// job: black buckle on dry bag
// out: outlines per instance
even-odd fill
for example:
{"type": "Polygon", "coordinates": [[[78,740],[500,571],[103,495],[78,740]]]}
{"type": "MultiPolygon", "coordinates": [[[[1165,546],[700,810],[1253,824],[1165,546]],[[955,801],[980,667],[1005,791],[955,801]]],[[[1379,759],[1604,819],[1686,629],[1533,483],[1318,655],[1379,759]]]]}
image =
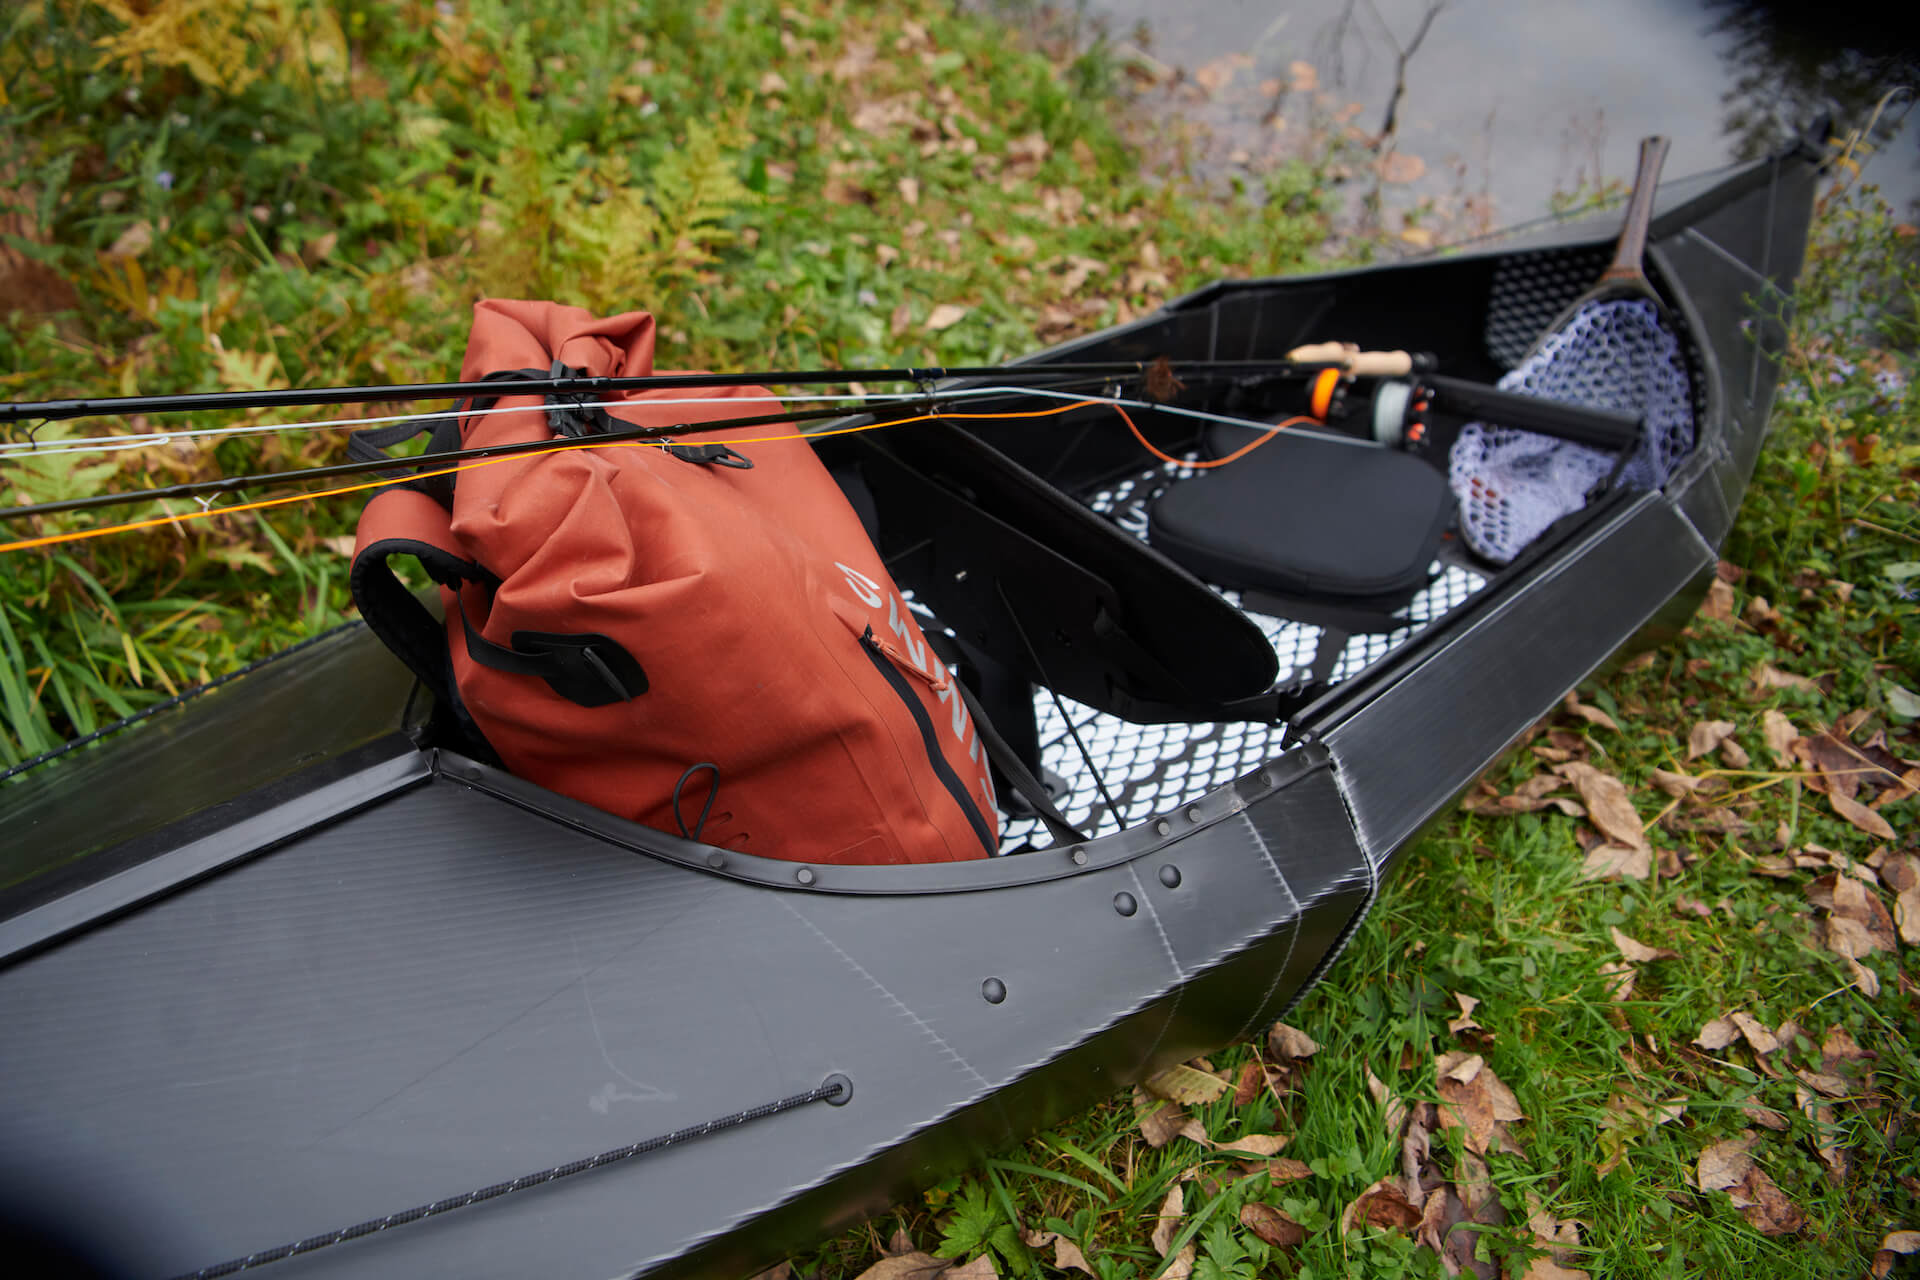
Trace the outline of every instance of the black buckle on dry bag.
{"type": "Polygon", "coordinates": [[[745,456],[736,452],[723,443],[705,443],[699,444],[665,446],[665,451],[677,458],[691,463],[718,465],[739,469],[753,469],[754,463],[745,456]]]}

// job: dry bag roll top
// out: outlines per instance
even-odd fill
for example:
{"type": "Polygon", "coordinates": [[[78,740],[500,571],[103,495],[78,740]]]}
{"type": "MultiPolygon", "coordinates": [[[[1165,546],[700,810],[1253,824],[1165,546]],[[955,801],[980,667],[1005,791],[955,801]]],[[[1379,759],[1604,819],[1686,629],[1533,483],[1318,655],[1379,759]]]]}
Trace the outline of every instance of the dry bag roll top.
{"type": "Polygon", "coordinates": [[[605,431],[692,424],[773,411],[762,388],[640,392],[585,405],[512,394],[513,378],[559,371],[623,377],[652,374],[656,326],[644,312],[604,318],[554,303],[490,300],[479,303],[461,378],[501,380],[497,402],[472,401],[436,432],[435,449],[556,441],[555,449],[496,458],[379,493],[361,515],[351,578],[354,597],[369,625],[518,776],[651,827],[748,853],[820,864],[933,862],[983,857],[996,850],[998,819],[986,748],[956,679],[932,651],[846,498],[792,426],[707,430],[646,443],[594,444],[605,431]],[[445,620],[437,620],[393,577],[388,558],[413,555],[440,585],[445,620]]]}

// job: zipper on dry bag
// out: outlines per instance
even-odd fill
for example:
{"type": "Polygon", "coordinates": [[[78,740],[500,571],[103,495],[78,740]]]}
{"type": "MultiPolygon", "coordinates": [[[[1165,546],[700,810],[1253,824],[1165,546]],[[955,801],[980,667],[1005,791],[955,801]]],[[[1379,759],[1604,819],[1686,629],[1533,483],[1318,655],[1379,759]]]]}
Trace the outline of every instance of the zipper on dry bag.
{"type": "Polygon", "coordinates": [[[876,635],[870,624],[860,638],[860,644],[876,668],[900,697],[917,725],[933,771],[958,805],[989,855],[998,851],[995,831],[942,751],[936,726],[924,704],[908,682],[907,671],[937,691],[946,684],[910,662],[893,646],[876,635]]]}

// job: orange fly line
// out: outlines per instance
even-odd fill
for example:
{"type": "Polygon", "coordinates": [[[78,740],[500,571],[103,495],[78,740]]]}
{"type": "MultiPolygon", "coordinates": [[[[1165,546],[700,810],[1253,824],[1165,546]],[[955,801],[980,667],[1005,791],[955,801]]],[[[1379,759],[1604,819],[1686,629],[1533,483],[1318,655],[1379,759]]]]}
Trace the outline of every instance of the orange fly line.
{"type": "MultiPolygon", "coordinates": [[[[675,442],[670,439],[607,442],[571,441],[542,449],[321,490],[98,527],[0,543],[0,553],[34,549],[221,516],[246,513],[356,493],[567,451],[635,447],[665,447],[675,442]]],[[[1165,463],[1209,470],[1240,458],[1295,423],[1312,421],[1304,418],[1289,418],[1248,444],[1219,460],[1196,462],[1173,458],[1147,440],[1123,406],[1111,401],[1083,400],[1041,410],[994,413],[938,413],[815,432],[705,442],[731,446],[787,442],[856,433],[924,421],[1030,419],[1056,415],[1091,406],[1111,405],[1146,451],[1165,463]]]]}

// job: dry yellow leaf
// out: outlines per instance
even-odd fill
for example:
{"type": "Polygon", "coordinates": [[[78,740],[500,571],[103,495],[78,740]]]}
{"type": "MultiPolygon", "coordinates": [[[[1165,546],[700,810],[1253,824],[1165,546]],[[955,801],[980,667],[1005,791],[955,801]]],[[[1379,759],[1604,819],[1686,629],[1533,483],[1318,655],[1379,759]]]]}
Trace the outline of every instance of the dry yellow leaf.
{"type": "Polygon", "coordinates": [[[1616,947],[1626,959],[1642,963],[1676,957],[1677,953],[1669,949],[1651,947],[1625,934],[1616,927],[1612,927],[1609,932],[1616,947]]]}
{"type": "Polygon", "coordinates": [[[925,329],[931,332],[938,332],[951,327],[969,314],[970,308],[949,303],[943,303],[936,306],[929,315],[924,325],[925,329]]]}
{"type": "Polygon", "coordinates": [[[1612,842],[1636,849],[1650,849],[1644,829],[1625,786],[1617,778],[1581,761],[1570,761],[1553,767],[1554,771],[1573,782],[1596,828],[1612,842]]]}
{"type": "Polygon", "coordinates": [[[1695,724],[1690,732],[1687,760],[1691,761],[1713,752],[1735,732],[1736,726],[1730,721],[1702,721],[1695,724]]]}

